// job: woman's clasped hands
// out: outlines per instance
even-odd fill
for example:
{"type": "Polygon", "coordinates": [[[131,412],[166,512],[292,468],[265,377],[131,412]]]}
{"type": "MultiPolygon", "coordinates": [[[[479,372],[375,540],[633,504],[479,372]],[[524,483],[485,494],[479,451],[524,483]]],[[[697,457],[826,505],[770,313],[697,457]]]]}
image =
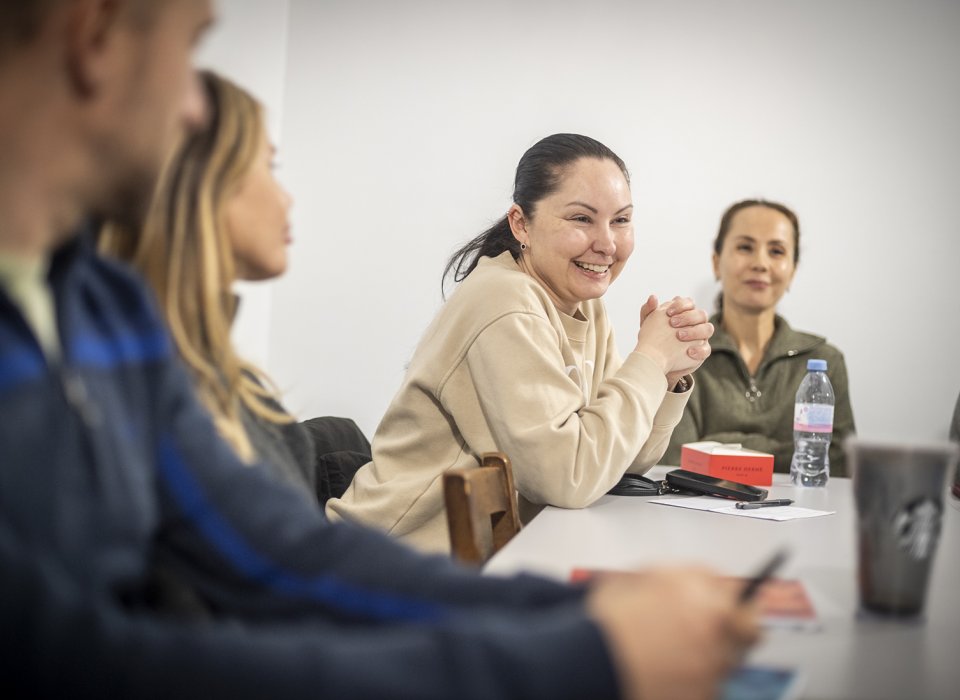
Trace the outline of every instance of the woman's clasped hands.
{"type": "Polygon", "coordinates": [[[676,297],[660,305],[656,296],[651,294],[640,310],[640,326],[635,351],[648,356],[661,366],[667,379],[669,389],[673,390],[681,378],[695,371],[709,356],[711,352],[709,341],[714,332],[714,325],[708,321],[708,314],[702,309],[698,308],[692,299],[685,297],[676,297]]]}

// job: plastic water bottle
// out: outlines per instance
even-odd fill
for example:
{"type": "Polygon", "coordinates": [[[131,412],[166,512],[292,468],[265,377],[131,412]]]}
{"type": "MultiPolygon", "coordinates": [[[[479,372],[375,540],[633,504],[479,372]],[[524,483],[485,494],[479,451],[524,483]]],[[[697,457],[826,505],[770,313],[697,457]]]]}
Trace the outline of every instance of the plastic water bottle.
{"type": "Polygon", "coordinates": [[[801,383],[796,395],[794,419],[794,451],[790,470],[792,483],[802,486],[825,486],[829,477],[829,447],[832,435],[835,398],[832,385],[826,373],[827,361],[818,359],[812,359],[807,362],[807,373],[801,383]]]}

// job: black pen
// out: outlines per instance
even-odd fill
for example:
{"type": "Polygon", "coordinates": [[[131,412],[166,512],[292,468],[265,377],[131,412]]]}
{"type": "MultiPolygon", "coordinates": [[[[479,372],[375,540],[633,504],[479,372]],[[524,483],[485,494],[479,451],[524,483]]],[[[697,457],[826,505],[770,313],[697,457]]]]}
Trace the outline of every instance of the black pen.
{"type": "Polygon", "coordinates": [[[773,574],[784,563],[788,556],[788,551],[785,549],[779,549],[755,575],[749,578],[746,584],[740,592],[739,599],[740,603],[745,603],[749,601],[753,598],[764,583],[771,578],[773,574]]]}
{"type": "Polygon", "coordinates": [[[768,500],[751,502],[740,502],[736,503],[736,508],[741,509],[754,509],[766,507],[785,506],[791,505],[793,503],[793,499],[772,499],[768,500]]]}

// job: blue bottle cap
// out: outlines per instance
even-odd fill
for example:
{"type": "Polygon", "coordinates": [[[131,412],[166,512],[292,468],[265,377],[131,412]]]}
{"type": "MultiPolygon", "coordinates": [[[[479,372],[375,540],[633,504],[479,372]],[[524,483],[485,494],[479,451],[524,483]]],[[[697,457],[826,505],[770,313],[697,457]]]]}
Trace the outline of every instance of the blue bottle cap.
{"type": "Polygon", "coordinates": [[[827,370],[827,361],[820,359],[810,359],[807,363],[807,369],[817,371],[823,371],[827,370]]]}

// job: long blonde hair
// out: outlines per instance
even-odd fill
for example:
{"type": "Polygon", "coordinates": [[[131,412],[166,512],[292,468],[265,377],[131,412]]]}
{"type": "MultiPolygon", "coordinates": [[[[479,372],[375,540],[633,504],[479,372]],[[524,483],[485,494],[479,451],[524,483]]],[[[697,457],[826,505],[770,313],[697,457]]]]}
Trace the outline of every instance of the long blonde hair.
{"type": "Polygon", "coordinates": [[[264,134],[261,104],[240,87],[213,72],[203,71],[200,76],[206,91],[210,115],[206,128],[187,136],[167,161],[141,233],[135,237],[109,226],[101,238],[101,249],[127,260],[142,272],[156,293],[180,353],[195,376],[198,392],[221,433],[243,460],[250,462],[256,456],[241,417],[241,406],[268,422],[279,424],[294,422],[275,401],[266,375],[236,354],[229,335],[237,302],[230,288],[235,279],[235,262],[225,223],[225,203],[236,191],[253,164],[264,134]]]}

